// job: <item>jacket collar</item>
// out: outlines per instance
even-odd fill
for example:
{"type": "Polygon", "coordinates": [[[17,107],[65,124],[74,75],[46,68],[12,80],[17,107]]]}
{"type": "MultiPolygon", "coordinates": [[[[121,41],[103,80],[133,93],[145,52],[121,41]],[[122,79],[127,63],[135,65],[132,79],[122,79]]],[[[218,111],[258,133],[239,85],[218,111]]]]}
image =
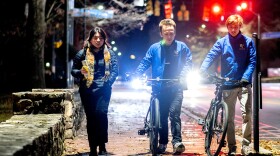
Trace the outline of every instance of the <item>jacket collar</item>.
{"type": "Polygon", "coordinates": [[[240,30],[239,33],[234,37],[228,33],[229,39],[232,40],[239,39],[243,36],[242,35],[240,30]]]}

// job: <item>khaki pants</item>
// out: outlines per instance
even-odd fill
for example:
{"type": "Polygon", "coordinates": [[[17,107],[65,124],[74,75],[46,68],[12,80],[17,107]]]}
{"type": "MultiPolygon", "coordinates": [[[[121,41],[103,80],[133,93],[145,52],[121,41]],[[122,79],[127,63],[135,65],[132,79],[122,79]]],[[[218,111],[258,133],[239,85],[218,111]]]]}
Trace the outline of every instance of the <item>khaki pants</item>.
{"type": "Polygon", "coordinates": [[[252,94],[251,85],[247,85],[246,87],[241,87],[223,91],[223,97],[225,102],[227,103],[229,112],[227,136],[227,140],[229,149],[231,149],[231,147],[236,146],[235,129],[235,125],[234,121],[235,115],[235,109],[237,98],[239,99],[241,112],[242,116],[242,136],[243,138],[242,145],[249,145],[251,142],[252,123],[251,119],[252,115],[252,94]]]}

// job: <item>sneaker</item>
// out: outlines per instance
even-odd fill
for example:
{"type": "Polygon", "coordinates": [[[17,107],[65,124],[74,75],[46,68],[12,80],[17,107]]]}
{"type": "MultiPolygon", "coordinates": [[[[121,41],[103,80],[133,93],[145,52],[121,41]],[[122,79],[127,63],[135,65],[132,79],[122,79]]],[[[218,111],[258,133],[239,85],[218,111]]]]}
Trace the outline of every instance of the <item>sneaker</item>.
{"type": "Polygon", "coordinates": [[[175,143],[173,147],[174,154],[180,154],[184,152],[185,150],[185,145],[184,147],[183,143],[179,142],[177,143],[175,143]]]}
{"type": "Polygon", "coordinates": [[[159,144],[158,148],[157,149],[157,153],[160,154],[164,154],[166,150],[167,146],[167,144],[159,144]]]}
{"type": "Polygon", "coordinates": [[[241,151],[242,155],[248,155],[252,154],[252,153],[251,149],[249,145],[242,145],[241,151]]]}
{"type": "Polygon", "coordinates": [[[231,156],[235,156],[236,155],[236,151],[237,147],[236,146],[232,146],[229,150],[228,155],[231,156]]]}

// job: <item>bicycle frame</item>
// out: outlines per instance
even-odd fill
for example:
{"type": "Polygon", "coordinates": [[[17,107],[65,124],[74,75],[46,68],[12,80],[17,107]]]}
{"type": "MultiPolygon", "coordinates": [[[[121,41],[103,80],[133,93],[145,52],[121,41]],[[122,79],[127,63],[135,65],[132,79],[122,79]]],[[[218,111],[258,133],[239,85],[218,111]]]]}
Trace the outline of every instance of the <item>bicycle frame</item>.
{"type": "MultiPolygon", "coordinates": [[[[211,110],[212,108],[214,112],[213,116],[212,125],[212,129],[215,130],[215,125],[217,118],[217,113],[218,115],[217,109],[217,105],[221,103],[223,101],[222,96],[223,98],[222,93],[222,86],[221,84],[217,84],[216,87],[216,96],[213,104],[211,103],[212,104],[211,108],[212,106],[211,110]]],[[[223,114],[222,112],[222,120],[223,118],[224,112],[223,114]]]]}
{"type": "MultiPolygon", "coordinates": [[[[145,135],[147,132],[147,137],[149,137],[150,143],[150,150],[153,156],[155,156],[159,153],[157,153],[158,140],[159,134],[159,130],[161,129],[160,114],[160,107],[159,103],[158,94],[156,93],[152,93],[152,95],[150,99],[150,105],[145,118],[144,123],[144,129],[138,130],[138,134],[141,135],[145,135]]],[[[146,81],[157,81],[155,82],[164,81],[177,81],[178,83],[178,79],[163,79],[158,78],[154,79],[149,79],[146,81]]]]}
{"type": "Polygon", "coordinates": [[[152,94],[151,98],[150,99],[150,105],[145,118],[144,125],[144,129],[138,131],[139,136],[140,135],[145,135],[147,132],[147,137],[149,137],[150,145],[150,150],[153,156],[157,155],[158,138],[159,134],[158,134],[160,127],[161,129],[160,116],[160,112],[159,101],[157,97],[157,94],[152,94]]]}
{"type": "Polygon", "coordinates": [[[227,129],[228,111],[227,104],[223,101],[222,90],[222,86],[225,81],[229,81],[227,80],[229,79],[221,78],[214,76],[212,81],[215,81],[213,82],[216,86],[215,93],[215,97],[216,98],[212,99],[210,107],[204,120],[199,121],[199,125],[203,125],[202,130],[206,135],[205,136],[205,150],[208,155],[211,156],[213,155],[216,156],[218,155],[222,147],[226,146],[225,139],[227,129]],[[212,143],[216,145],[212,145],[212,143]]]}
{"type": "Polygon", "coordinates": [[[217,156],[219,153],[222,147],[225,147],[226,144],[225,139],[227,128],[228,112],[227,105],[223,102],[219,102],[221,103],[213,103],[214,106],[213,107],[210,111],[208,120],[206,122],[206,126],[208,131],[204,134],[206,134],[205,139],[205,147],[206,153],[210,156],[217,156]]]}
{"type": "MultiPolygon", "coordinates": [[[[146,128],[146,125],[150,124],[149,123],[148,118],[151,111],[153,111],[154,107],[153,105],[155,104],[154,101],[154,100],[158,100],[157,97],[157,95],[155,94],[151,96],[150,101],[150,105],[146,114],[145,120],[144,123],[146,128]]],[[[161,128],[160,117],[159,115],[159,128],[161,128]]],[[[160,109],[159,107],[158,109],[160,109]]]]}

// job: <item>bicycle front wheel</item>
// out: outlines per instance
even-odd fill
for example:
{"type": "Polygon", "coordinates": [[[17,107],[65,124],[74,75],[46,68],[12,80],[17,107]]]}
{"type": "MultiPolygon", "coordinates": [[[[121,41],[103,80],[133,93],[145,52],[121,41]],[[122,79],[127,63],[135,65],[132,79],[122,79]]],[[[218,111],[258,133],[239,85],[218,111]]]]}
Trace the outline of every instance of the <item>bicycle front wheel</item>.
{"type": "Polygon", "coordinates": [[[150,145],[150,149],[152,153],[153,156],[157,155],[158,138],[159,126],[160,118],[159,120],[160,115],[159,110],[159,101],[156,97],[152,102],[150,108],[150,126],[149,135],[150,145]]]}
{"type": "Polygon", "coordinates": [[[209,156],[218,156],[220,152],[222,147],[225,146],[225,138],[227,130],[228,120],[228,108],[226,103],[224,102],[220,102],[216,107],[216,112],[213,116],[212,121],[210,125],[210,127],[206,136],[206,141],[205,139],[206,147],[206,151],[209,156]]]}

